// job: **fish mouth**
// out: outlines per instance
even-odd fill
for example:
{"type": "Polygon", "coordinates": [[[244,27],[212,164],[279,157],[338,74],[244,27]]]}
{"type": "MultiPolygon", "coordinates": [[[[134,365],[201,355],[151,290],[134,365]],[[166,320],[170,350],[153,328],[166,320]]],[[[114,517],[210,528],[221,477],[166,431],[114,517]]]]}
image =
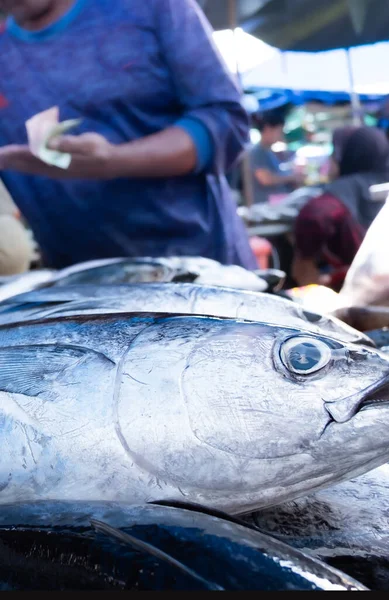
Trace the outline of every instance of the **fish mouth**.
{"type": "Polygon", "coordinates": [[[375,408],[379,406],[385,405],[389,405],[389,376],[384,381],[378,384],[375,389],[370,391],[368,395],[363,399],[358,408],[358,412],[374,407],[375,408]]]}
{"type": "Polygon", "coordinates": [[[345,423],[349,421],[358,414],[366,410],[381,408],[389,408],[389,374],[387,374],[384,379],[371,385],[363,391],[338,401],[330,402],[325,402],[325,407],[331,418],[330,422],[345,423]]]}

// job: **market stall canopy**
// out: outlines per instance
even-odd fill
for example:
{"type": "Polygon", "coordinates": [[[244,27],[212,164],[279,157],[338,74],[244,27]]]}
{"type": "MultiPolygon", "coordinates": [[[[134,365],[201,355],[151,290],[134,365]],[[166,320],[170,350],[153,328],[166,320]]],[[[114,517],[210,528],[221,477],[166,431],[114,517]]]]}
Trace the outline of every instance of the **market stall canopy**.
{"type": "Polygon", "coordinates": [[[351,48],[348,57],[346,51],[342,49],[316,53],[280,51],[275,49],[268,59],[263,61],[254,68],[246,71],[242,74],[243,85],[246,90],[253,90],[266,88],[291,90],[300,92],[313,91],[340,94],[349,92],[352,84],[357,93],[363,95],[389,95],[389,86],[387,68],[389,61],[389,42],[376,44],[351,48]],[[350,66],[353,74],[353,82],[350,81],[350,66]]]}
{"type": "Polygon", "coordinates": [[[197,0],[204,11],[207,17],[210,21],[214,29],[219,30],[229,29],[231,26],[231,19],[236,19],[238,25],[244,28],[248,24],[249,20],[257,16],[260,10],[267,4],[271,3],[273,0],[197,0]],[[232,15],[231,12],[236,10],[236,15],[232,15]]]}
{"type": "MultiPolygon", "coordinates": [[[[251,91],[246,94],[245,99],[246,110],[250,113],[254,113],[260,110],[265,111],[272,110],[287,106],[301,106],[313,102],[327,107],[350,104],[350,94],[341,92],[325,92],[313,90],[298,91],[286,89],[269,87],[251,91]]],[[[364,110],[373,114],[378,113],[386,96],[379,95],[361,94],[359,98],[364,110]]]]}
{"type": "MultiPolygon", "coordinates": [[[[389,0],[236,0],[238,26],[271,45],[284,50],[321,51],[339,48],[345,48],[389,40],[389,0]]],[[[215,29],[224,29],[230,26],[232,0],[198,0],[215,29]]]]}

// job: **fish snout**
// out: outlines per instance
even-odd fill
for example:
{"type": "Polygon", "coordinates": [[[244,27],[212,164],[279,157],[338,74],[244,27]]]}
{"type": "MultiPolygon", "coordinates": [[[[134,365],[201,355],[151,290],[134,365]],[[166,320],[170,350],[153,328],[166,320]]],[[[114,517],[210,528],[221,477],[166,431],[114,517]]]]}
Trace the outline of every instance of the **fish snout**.
{"type": "Polygon", "coordinates": [[[384,379],[371,385],[361,392],[338,401],[329,402],[325,402],[325,407],[332,419],[338,423],[344,423],[350,420],[359,412],[370,407],[384,406],[385,405],[389,408],[389,372],[384,379]]]}

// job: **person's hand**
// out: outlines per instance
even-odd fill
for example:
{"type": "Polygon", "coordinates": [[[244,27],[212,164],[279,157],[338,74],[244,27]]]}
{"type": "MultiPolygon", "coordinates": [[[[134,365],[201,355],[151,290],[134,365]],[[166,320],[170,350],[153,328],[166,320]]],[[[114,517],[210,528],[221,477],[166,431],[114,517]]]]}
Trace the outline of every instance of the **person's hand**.
{"type": "Polygon", "coordinates": [[[271,186],[276,185],[278,181],[276,176],[269,170],[268,169],[260,168],[262,169],[257,169],[255,172],[256,177],[260,184],[264,186],[271,186]]]}
{"type": "Polygon", "coordinates": [[[105,180],[114,178],[114,151],[115,147],[102,136],[94,133],[86,133],[79,136],[65,136],[54,138],[48,145],[49,149],[72,154],[72,162],[67,170],[48,165],[33,155],[27,145],[11,145],[0,148],[0,170],[11,170],[27,174],[45,176],[56,179],[90,179],[105,180]]]}

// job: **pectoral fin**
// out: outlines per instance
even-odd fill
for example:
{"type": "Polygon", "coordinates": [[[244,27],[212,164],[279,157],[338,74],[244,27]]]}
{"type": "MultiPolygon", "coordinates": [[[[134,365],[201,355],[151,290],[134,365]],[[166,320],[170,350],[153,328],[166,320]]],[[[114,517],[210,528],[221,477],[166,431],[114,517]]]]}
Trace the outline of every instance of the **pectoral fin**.
{"type": "Polygon", "coordinates": [[[31,396],[36,396],[50,389],[54,382],[58,380],[68,371],[77,367],[89,357],[91,351],[71,347],[52,345],[32,346],[10,347],[0,349],[0,391],[31,396]]]}

